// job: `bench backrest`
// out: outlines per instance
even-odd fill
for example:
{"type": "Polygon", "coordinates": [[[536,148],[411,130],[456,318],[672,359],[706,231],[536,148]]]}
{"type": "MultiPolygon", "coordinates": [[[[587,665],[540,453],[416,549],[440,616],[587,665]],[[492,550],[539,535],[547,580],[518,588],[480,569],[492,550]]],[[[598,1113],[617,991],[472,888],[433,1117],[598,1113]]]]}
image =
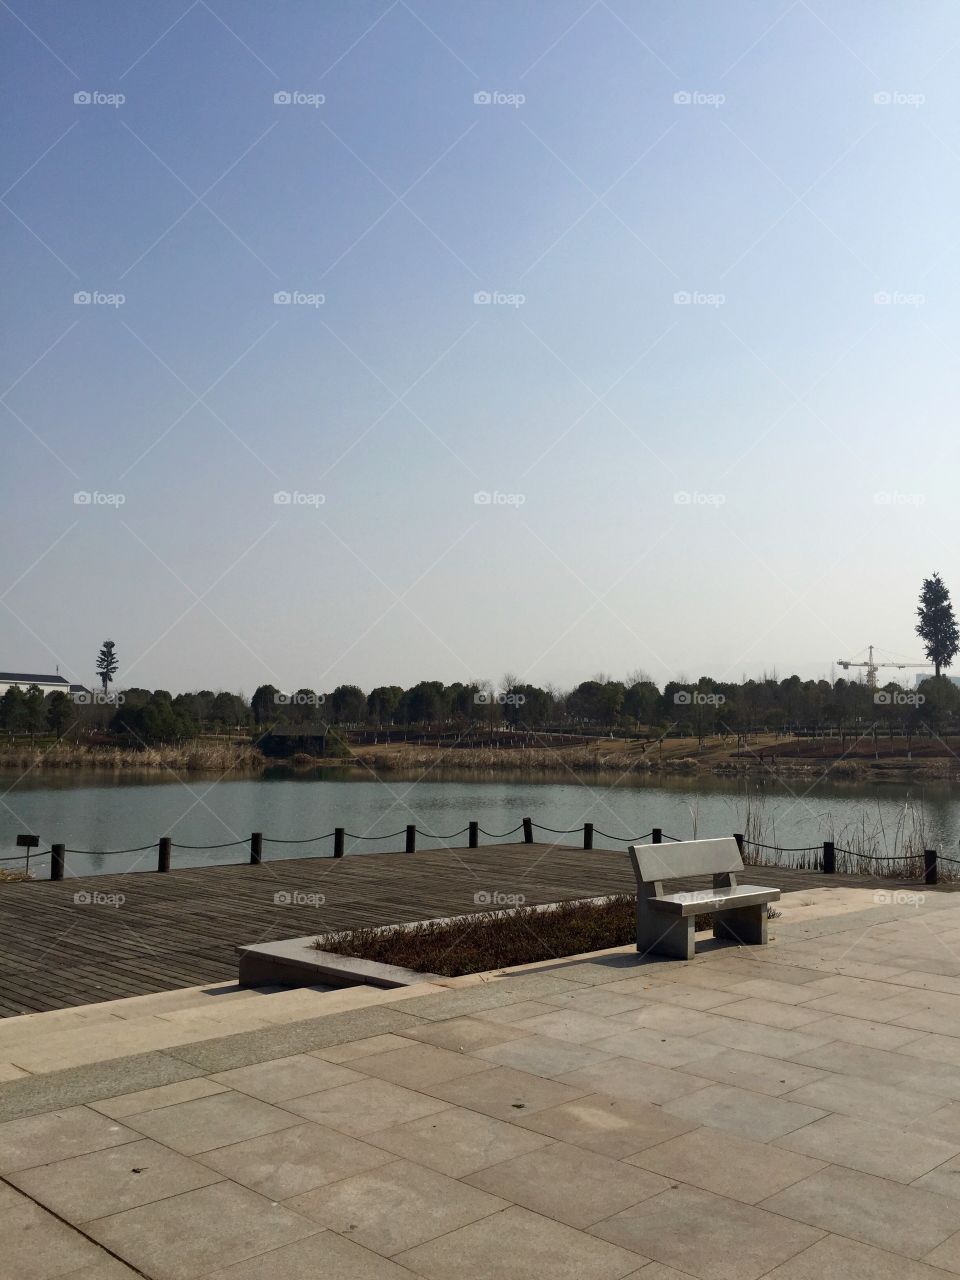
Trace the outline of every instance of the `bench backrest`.
{"type": "Polygon", "coordinates": [[[629,846],[629,854],[638,884],[643,884],[698,875],[738,872],[744,867],[736,840],[732,836],[690,841],[629,846]]]}

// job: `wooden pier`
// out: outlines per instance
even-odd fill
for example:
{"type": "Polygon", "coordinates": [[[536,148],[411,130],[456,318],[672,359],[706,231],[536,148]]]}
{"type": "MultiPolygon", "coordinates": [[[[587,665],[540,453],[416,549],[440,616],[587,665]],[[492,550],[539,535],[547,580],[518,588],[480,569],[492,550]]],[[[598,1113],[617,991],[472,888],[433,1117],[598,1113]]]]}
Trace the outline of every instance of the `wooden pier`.
{"type": "MultiPolygon", "coordinates": [[[[625,849],[578,849],[565,844],[511,843],[469,848],[435,848],[412,852],[275,860],[256,865],[240,864],[82,877],[0,884],[0,1017],[61,1008],[236,978],[235,945],[470,913],[497,907],[498,895],[521,895],[529,905],[636,890],[625,849]]],[[[775,868],[757,868],[756,878],[785,891],[834,885],[895,888],[895,881],[775,868]]]]}

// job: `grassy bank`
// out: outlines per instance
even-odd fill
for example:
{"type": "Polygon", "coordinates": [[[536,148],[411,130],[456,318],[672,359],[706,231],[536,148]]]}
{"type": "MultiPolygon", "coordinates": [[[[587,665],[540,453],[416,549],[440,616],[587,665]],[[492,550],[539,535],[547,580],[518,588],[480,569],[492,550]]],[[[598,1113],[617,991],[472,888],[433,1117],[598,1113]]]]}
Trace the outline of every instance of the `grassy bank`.
{"type": "Polygon", "coordinates": [[[201,741],[179,745],[163,745],[141,748],[125,748],[60,742],[52,744],[6,744],[0,747],[0,767],[25,771],[58,769],[108,772],[126,770],[148,771],[166,769],[181,772],[215,771],[221,773],[236,771],[253,772],[263,768],[264,758],[256,747],[228,742],[201,741]]]}
{"type": "Polygon", "coordinates": [[[737,754],[735,742],[705,742],[701,750],[692,739],[666,739],[661,745],[647,746],[626,739],[602,740],[588,746],[505,748],[482,748],[396,744],[353,748],[353,757],[375,773],[433,771],[556,773],[560,776],[575,773],[617,775],[694,775],[705,773],[731,777],[770,777],[876,781],[920,778],[955,778],[960,771],[956,756],[909,758],[906,754],[875,759],[872,755],[846,756],[838,759],[785,757],[776,754],[784,744],[772,735],[751,744],[749,753],[737,754]]]}
{"type": "Polygon", "coordinates": [[[876,759],[867,751],[834,759],[799,757],[785,740],[768,734],[750,742],[748,749],[738,755],[735,739],[705,740],[702,746],[689,738],[665,739],[662,744],[644,744],[635,740],[599,739],[594,743],[557,747],[459,747],[398,743],[350,747],[340,743],[341,754],[330,753],[322,758],[304,754],[281,760],[266,760],[255,745],[223,739],[197,739],[180,744],[137,748],[22,738],[19,742],[0,742],[0,768],[22,771],[41,769],[116,771],[169,769],[181,772],[259,772],[270,764],[303,769],[325,766],[358,766],[368,773],[523,773],[570,778],[575,775],[604,775],[612,779],[640,775],[751,777],[879,781],[895,782],[958,778],[960,770],[957,757],[948,752],[944,757],[889,755],[876,759]]]}

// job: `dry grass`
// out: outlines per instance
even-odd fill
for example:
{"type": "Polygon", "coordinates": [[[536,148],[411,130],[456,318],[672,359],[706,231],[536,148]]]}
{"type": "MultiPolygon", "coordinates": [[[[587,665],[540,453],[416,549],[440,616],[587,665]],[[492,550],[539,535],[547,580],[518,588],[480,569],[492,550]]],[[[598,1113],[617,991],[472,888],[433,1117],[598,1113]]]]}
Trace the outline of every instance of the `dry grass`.
{"type": "MultiPolygon", "coordinates": [[[[859,821],[838,826],[828,812],[821,819],[820,843],[802,852],[778,843],[775,819],[766,809],[764,798],[751,795],[747,798],[741,822],[746,841],[744,860],[748,864],[793,867],[799,869],[822,869],[822,840],[834,841],[836,873],[918,881],[924,878],[924,849],[937,848],[937,841],[930,832],[923,803],[907,801],[898,812],[896,822],[892,824],[885,821],[879,802],[873,817],[863,808],[859,821]],[[757,849],[756,844],[768,846],[757,849]]],[[[944,860],[939,864],[939,878],[944,881],[957,879],[960,868],[956,863],[944,860]]]]}
{"type": "Polygon", "coordinates": [[[456,748],[417,746],[402,744],[373,748],[354,748],[354,755],[375,771],[439,769],[443,771],[465,770],[476,771],[512,771],[536,773],[573,771],[626,773],[651,770],[654,766],[653,758],[645,758],[633,744],[626,750],[622,742],[597,747],[531,748],[456,748]]]}
{"type": "Polygon", "coordinates": [[[7,746],[0,749],[0,767],[22,770],[33,769],[76,769],[105,771],[170,769],[176,771],[250,771],[262,769],[264,762],[262,755],[255,747],[231,743],[202,741],[179,745],[164,745],[139,749],[60,743],[51,747],[7,746]]]}
{"type": "Polygon", "coordinates": [[[346,934],[323,936],[316,941],[320,949],[445,976],[458,976],[625,945],[635,940],[635,898],[622,896],[602,902],[561,903],[554,910],[542,911],[529,907],[469,917],[463,920],[429,921],[413,924],[395,930],[359,929],[346,934]]]}

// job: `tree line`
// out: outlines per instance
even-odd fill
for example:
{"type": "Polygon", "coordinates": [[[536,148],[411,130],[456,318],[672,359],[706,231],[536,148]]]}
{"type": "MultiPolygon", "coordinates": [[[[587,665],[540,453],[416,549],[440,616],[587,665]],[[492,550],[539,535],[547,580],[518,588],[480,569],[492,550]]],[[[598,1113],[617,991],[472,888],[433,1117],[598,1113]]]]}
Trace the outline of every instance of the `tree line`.
{"type": "Polygon", "coordinates": [[[271,684],[260,685],[250,699],[236,693],[202,690],[177,694],[134,687],[87,704],[59,691],[45,695],[37,686],[9,688],[0,698],[0,728],[9,732],[45,732],[57,735],[94,731],[152,742],[182,740],[208,732],[257,736],[277,730],[322,733],[328,726],[375,731],[391,729],[463,731],[469,728],[628,734],[702,734],[878,724],[896,726],[944,725],[960,714],[960,690],[944,677],[931,677],[913,692],[891,682],[876,691],[861,681],[765,677],[731,683],[707,677],[667,682],[662,688],[640,672],[620,680],[600,675],[569,690],[538,686],[507,675],[499,683],[422,681],[410,687],[380,686],[368,691],[347,683],[324,693],[305,687],[287,694],[271,684]]]}

